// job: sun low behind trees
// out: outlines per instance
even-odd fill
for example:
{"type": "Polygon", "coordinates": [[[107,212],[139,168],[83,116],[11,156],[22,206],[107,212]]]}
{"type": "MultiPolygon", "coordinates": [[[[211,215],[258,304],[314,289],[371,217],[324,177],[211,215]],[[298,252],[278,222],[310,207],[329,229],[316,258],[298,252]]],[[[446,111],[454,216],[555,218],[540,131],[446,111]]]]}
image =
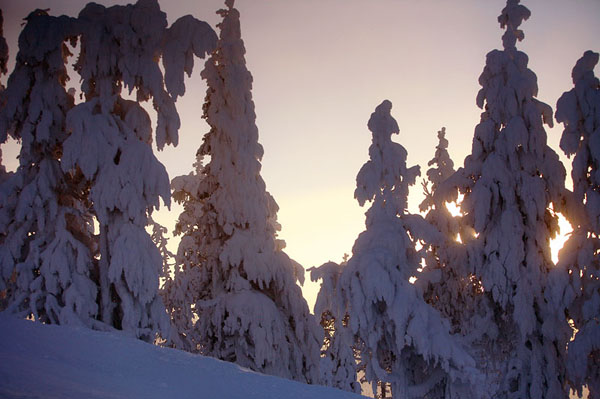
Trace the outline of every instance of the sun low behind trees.
{"type": "MultiPolygon", "coordinates": [[[[565,188],[566,170],[548,144],[544,126],[554,124],[553,108],[537,99],[537,78],[517,44],[526,37],[520,27],[531,14],[518,0],[509,0],[497,20],[504,31],[501,49],[487,54],[476,102],[483,111],[474,132],[472,150],[458,170],[450,158],[445,127],[438,132],[439,141],[422,184],[425,196],[418,215],[408,212],[407,195],[421,173],[419,166],[407,166],[407,150],[391,138],[401,131],[387,99],[377,106],[367,124],[372,137],[368,160],[357,173],[355,197],[362,207],[369,201],[364,230],[357,238],[351,254],[340,266],[332,261],[311,270],[311,278],[322,283],[313,316],[301,291],[305,270],[284,252],[285,243],[278,238],[277,205],[261,176],[261,147],[252,97],[252,75],[247,69],[239,13],[232,0],[226,0],[216,34],[208,24],[186,15],[169,26],[156,0],[140,0],[134,5],[106,7],[91,3],[75,17],[52,16],[40,9],[29,14],[21,34],[15,67],[0,93],[0,143],[11,137],[20,141],[19,168],[9,173],[0,163],[0,309],[47,324],[63,324],[124,333],[146,341],[223,359],[260,372],[356,392],[367,383],[378,397],[411,398],[568,398],[570,388],[580,393],[586,385],[591,398],[600,398],[600,259],[600,87],[593,71],[599,56],[590,50],[573,67],[573,87],[557,103],[556,120],[565,125],[560,147],[572,159],[573,192],[565,188]],[[208,57],[200,74],[208,86],[201,112],[208,125],[190,174],[171,180],[151,148],[178,144],[179,119],[175,100],[186,93],[185,74],[192,74],[196,57],[208,57]],[[182,238],[171,269],[163,228],[152,220],[152,211],[172,199],[183,205],[174,233],[182,238]],[[550,241],[558,231],[557,211],[565,215],[574,227],[555,267],[550,258],[550,241]],[[81,83],[79,100],[67,89],[69,56],[78,47],[74,70],[81,83]],[[461,211],[451,214],[448,203],[461,211]]],[[[0,39],[0,73],[6,73],[8,49],[0,39]]]]}
{"type": "Polygon", "coordinates": [[[516,43],[524,38],[519,26],[529,15],[529,10],[516,2],[510,0],[498,19],[506,30],[502,38],[504,48],[488,53],[485,68],[479,79],[482,87],[477,97],[477,104],[485,110],[476,128],[472,151],[461,168],[439,190],[457,190],[465,196],[461,203],[462,223],[471,226],[476,232],[466,257],[468,269],[481,283],[491,323],[482,323],[483,328],[495,329],[498,333],[486,332],[474,346],[482,345],[487,353],[480,367],[489,370],[487,384],[494,385],[508,397],[566,397],[563,386],[565,378],[564,354],[570,333],[566,318],[555,319],[544,295],[547,286],[548,274],[552,266],[549,243],[558,230],[557,218],[550,209],[560,209],[566,193],[564,187],[565,171],[555,152],[547,146],[543,123],[552,125],[552,109],[537,99],[537,78],[527,67],[527,56],[516,49],[516,43]],[[490,362],[489,353],[495,354],[490,362]]]}

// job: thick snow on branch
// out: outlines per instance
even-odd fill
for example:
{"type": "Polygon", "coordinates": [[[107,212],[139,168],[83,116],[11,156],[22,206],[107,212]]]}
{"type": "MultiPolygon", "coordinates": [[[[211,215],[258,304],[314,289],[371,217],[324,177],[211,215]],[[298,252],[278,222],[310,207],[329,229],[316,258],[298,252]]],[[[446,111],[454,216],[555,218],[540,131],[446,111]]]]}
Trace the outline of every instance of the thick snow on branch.
{"type": "Polygon", "coordinates": [[[175,99],[185,94],[184,72],[190,77],[194,64],[194,56],[203,58],[215,48],[218,39],[216,34],[206,22],[198,20],[189,15],[177,19],[167,30],[162,44],[163,62],[165,69],[165,83],[168,90],[175,99]]]}

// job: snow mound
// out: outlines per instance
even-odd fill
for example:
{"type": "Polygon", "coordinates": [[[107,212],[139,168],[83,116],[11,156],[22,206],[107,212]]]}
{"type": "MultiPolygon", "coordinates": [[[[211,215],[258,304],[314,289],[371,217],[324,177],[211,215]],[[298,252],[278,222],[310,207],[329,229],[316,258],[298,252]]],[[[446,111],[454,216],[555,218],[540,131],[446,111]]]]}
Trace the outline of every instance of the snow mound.
{"type": "Polygon", "coordinates": [[[100,332],[82,328],[35,323],[0,313],[0,397],[7,399],[16,398],[109,398],[113,399],[154,398],[275,398],[284,397],[288,399],[303,398],[317,399],[322,398],[341,399],[360,398],[359,395],[321,386],[309,385],[253,372],[230,363],[173,349],[159,347],[128,337],[118,332],[100,332]]]}

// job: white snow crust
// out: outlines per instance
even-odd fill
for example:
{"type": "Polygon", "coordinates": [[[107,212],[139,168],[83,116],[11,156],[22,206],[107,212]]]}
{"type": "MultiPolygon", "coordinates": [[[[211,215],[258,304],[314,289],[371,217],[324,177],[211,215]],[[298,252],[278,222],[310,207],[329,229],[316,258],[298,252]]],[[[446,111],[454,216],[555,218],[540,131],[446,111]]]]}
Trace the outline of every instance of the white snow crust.
{"type": "MultiPolygon", "coordinates": [[[[391,136],[399,133],[398,124],[391,115],[392,103],[385,100],[376,109],[367,123],[373,138],[369,151],[370,159],[358,172],[355,196],[361,205],[368,201],[373,202],[366,214],[366,230],[358,236],[353,248],[353,254],[342,271],[336,289],[338,304],[344,304],[349,317],[349,328],[362,344],[359,367],[363,367],[366,379],[376,392],[378,382],[390,383],[394,397],[410,398],[424,396],[442,382],[459,380],[468,384],[477,380],[474,360],[466,352],[459,337],[450,335],[449,324],[435,309],[425,302],[417,286],[410,283],[410,278],[416,275],[420,264],[420,256],[415,249],[416,239],[438,240],[438,232],[419,215],[412,215],[407,212],[407,199],[409,187],[420,173],[418,166],[406,167],[407,152],[401,145],[392,141],[391,136]]],[[[337,314],[337,318],[343,318],[345,314],[337,314]]]]}
{"type": "Polygon", "coordinates": [[[15,318],[0,312],[0,397],[7,399],[42,398],[48,399],[73,398],[106,399],[171,399],[213,398],[246,399],[284,398],[291,399],[342,399],[361,398],[361,396],[335,389],[316,385],[310,385],[257,373],[230,363],[173,349],[158,347],[126,336],[118,332],[100,332],[78,327],[46,325],[15,318]]]}

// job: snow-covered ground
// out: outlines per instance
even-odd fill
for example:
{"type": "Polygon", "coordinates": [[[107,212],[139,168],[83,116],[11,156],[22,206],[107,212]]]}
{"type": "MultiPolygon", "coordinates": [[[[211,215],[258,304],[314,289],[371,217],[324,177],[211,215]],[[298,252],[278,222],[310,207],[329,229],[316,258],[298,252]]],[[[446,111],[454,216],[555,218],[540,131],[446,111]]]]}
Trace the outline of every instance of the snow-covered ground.
{"type": "Polygon", "coordinates": [[[104,333],[86,329],[42,324],[16,318],[0,313],[0,397],[6,399],[45,398],[108,398],[112,399],[191,398],[280,398],[341,399],[360,398],[360,396],[335,389],[305,384],[256,373],[229,363],[172,349],[157,347],[117,333],[104,333]]]}

